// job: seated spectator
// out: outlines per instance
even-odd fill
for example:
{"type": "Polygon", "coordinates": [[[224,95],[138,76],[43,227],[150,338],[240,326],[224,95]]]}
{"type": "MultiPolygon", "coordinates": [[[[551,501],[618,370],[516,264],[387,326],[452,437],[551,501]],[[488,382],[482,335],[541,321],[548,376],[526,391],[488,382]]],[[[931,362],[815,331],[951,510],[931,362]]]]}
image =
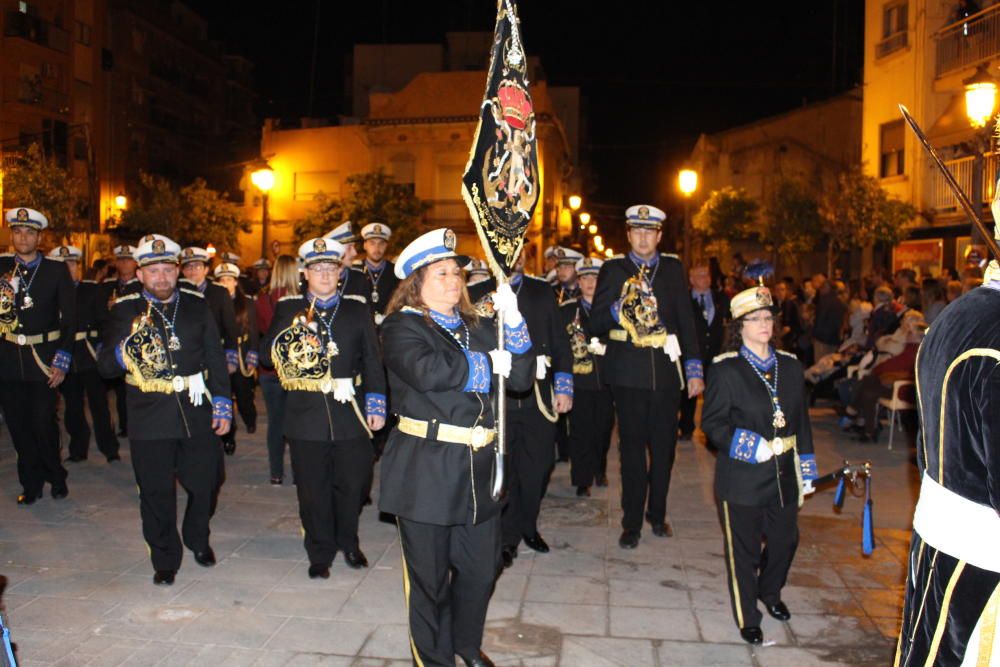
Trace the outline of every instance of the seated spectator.
{"type": "Polygon", "coordinates": [[[864,346],[866,350],[873,348],[877,339],[885,335],[893,333],[899,327],[899,315],[896,309],[896,305],[893,301],[893,292],[886,284],[875,289],[873,303],[873,307],[868,324],[868,335],[864,346]]]}
{"type": "Polygon", "coordinates": [[[922,284],[922,304],[920,309],[924,315],[928,325],[931,325],[947,304],[941,282],[936,279],[930,278],[924,280],[922,284]]]}
{"type": "Polygon", "coordinates": [[[825,355],[805,370],[804,375],[807,382],[814,385],[831,376],[839,370],[857,361],[864,352],[867,337],[866,332],[866,324],[872,311],[872,305],[865,301],[855,299],[851,301],[849,315],[850,334],[835,352],[825,355]]]}

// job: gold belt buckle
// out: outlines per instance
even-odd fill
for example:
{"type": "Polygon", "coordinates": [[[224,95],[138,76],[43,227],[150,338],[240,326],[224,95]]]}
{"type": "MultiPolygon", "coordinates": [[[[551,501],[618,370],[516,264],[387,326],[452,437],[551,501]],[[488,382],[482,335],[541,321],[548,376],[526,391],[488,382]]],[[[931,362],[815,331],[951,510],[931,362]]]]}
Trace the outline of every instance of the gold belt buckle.
{"type": "Polygon", "coordinates": [[[25,335],[20,333],[17,337],[17,344],[20,346],[24,346],[26,343],[27,339],[25,335]]]}
{"type": "Polygon", "coordinates": [[[777,437],[772,440],[771,444],[771,448],[774,454],[778,455],[782,454],[785,450],[784,442],[781,437],[777,437]]]}
{"type": "Polygon", "coordinates": [[[477,425],[471,429],[470,445],[475,451],[483,447],[487,444],[488,436],[488,431],[481,425],[477,425]]]}
{"type": "Polygon", "coordinates": [[[172,380],[173,389],[177,393],[183,392],[185,383],[184,381],[184,377],[180,376],[174,376],[172,380]]]}

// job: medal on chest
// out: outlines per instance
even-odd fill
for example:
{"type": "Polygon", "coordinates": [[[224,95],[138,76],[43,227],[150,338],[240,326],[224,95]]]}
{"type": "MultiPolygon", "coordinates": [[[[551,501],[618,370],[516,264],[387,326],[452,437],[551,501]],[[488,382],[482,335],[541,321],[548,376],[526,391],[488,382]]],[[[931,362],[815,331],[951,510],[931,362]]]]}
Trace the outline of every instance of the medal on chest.
{"type": "Polygon", "coordinates": [[[172,331],[168,341],[168,350],[175,352],[181,350],[181,342],[178,336],[172,331]]]}
{"type": "Polygon", "coordinates": [[[22,309],[29,309],[33,307],[33,299],[29,294],[25,294],[22,304],[22,309]]]}

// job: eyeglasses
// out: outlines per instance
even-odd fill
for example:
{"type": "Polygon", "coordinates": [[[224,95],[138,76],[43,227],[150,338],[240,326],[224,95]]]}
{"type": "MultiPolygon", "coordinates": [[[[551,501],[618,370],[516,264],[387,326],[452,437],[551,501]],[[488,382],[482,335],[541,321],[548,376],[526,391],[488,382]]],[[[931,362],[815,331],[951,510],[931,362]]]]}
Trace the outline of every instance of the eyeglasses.
{"type": "Polygon", "coordinates": [[[327,274],[325,275],[333,274],[340,270],[340,267],[330,266],[319,267],[317,266],[308,267],[309,271],[316,274],[327,274]]]}
{"type": "Polygon", "coordinates": [[[760,317],[745,318],[744,322],[748,322],[756,324],[762,323],[765,324],[772,324],[775,319],[773,316],[758,316],[760,317]]]}

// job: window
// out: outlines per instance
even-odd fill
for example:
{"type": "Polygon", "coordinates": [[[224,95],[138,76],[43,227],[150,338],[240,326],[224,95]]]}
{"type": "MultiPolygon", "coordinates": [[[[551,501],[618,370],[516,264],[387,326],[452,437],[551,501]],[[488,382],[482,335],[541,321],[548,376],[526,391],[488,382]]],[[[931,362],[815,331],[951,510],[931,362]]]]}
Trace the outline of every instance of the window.
{"type": "Polygon", "coordinates": [[[908,3],[904,1],[896,1],[887,4],[883,7],[882,34],[882,39],[876,46],[876,57],[883,57],[907,46],[908,14],[908,3]]]}
{"type": "Polygon", "coordinates": [[[91,42],[91,26],[81,21],[76,21],[76,42],[85,46],[90,46],[91,42]]]}
{"type": "Polygon", "coordinates": [[[320,192],[327,196],[340,197],[340,182],[339,171],[320,171],[318,172],[297,172],[294,176],[294,201],[311,201],[315,199],[316,195],[320,192]]]}
{"type": "Polygon", "coordinates": [[[23,14],[27,14],[29,10],[28,2],[22,0],[18,2],[18,11],[23,14]]]}
{"type": "Polygon", "coordinates": [[[905,134],[903,121],[899,120],[880,125],[880,163],[879,174],[881,178],[900,176],[904,174],[904,152],[905,134]]]}

